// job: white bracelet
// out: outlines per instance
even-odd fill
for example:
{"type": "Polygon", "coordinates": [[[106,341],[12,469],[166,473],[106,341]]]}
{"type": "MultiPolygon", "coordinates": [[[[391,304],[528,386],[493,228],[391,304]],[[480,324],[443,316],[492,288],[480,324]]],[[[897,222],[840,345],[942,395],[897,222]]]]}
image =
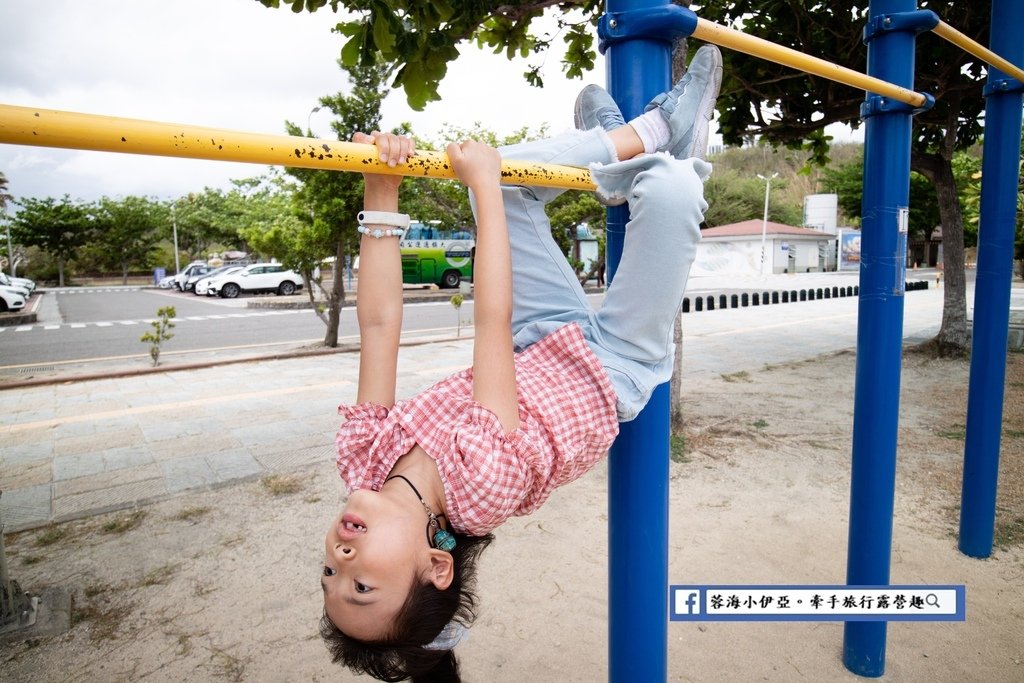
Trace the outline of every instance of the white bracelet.
{"type": "Polygon", "coordinates": [[[396,236],[400,238],[404,236],[405,231],[401,229],[389,229],[369,228],[363,225],[358,225],[357,232],[379,239],[383,237],[389,237],[396,236]]]}
{"type": "Polygon", "coordinates": [[[393,226],[399,228],[407,228],[410,223],[410,216],[406,214],[392,212],[370,211],[360,211],[357,217],[359,224],[363,226],[368,225],[380,225],[393,226]]]}

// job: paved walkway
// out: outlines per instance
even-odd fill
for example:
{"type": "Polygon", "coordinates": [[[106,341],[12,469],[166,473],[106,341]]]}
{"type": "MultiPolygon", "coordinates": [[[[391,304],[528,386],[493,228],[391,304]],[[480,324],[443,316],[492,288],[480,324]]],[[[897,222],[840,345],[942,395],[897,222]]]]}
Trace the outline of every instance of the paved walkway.
{"type": "MultiPolygon", "coordinates": [[[[340,352],[81,381],[45,384],[0,392],[0,512],[9,532],[134,506],[184,492],[287,471],[334,458],[332,436],[338,425],[337,404],[354,400],[358,355],[340,352]]],[[[856,298],[840,299],[690,313],[685,318],[685,374],[734,372],[856,346],[856,298]]],[[[407,345],[399,365],[399,396],[408,395],[469,364],[472,355],[471,337],[407,345]]],[[[941,320],[942,290],[931,289],[906,293],[905,336],[922,340],[935,333],[941,320]]],[[[737,289],[818,287],[843,275],[810,277],[789,276],[781,286],[771,282],[733,283],[737,289]]],[[[693,293],[713,290],[697,279],[690,284],[693,293]]],[[[1015,289],[1016,306],[1024,290],[1015,289]]]]}

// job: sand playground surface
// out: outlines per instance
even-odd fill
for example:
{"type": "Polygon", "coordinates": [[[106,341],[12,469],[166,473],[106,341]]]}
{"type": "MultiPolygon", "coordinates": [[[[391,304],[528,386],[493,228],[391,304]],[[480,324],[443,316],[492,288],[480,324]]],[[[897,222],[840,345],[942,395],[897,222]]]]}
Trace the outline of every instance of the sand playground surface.
{"type": "MultiPolygon", "coordinates": [[[[71,629],[61,635],[0,646],[0,669],[3,681],[363,681],[330,663],[315,628],[322,608],[319,580],[323,531],[343,498],[332,461],[283,476],[181,495],[149,506],[9,535],[7,549],[11,575],[30,593],[63,586],[73,598],[71,629]]],[[[670,582],[676,584],[841,584],[845,582],[854,370],[854,354],[841,353],[752,371],[695,380],[685,388],[686,450],[671,466],[670,582]]],[[[1024,354],[1009,355],[996,549],[988,560],[969,559],[956,546],[968,362],[905,356],[891,578],[893,584],[966,584],[966,622],[890,623],[884,681],[1024,681],[1024,354]]],[[[457,648],[466,681],[601,681],[607,676],[607,470],[603,465],[557,493],[539,513],[507,522],[483,558],[480,579],[481,609],[469,640],[457,648]]],[[[841,663],[841,623],[688,623],[669,623],[668,663],[670,681],[856,681],[841,663]]]]}

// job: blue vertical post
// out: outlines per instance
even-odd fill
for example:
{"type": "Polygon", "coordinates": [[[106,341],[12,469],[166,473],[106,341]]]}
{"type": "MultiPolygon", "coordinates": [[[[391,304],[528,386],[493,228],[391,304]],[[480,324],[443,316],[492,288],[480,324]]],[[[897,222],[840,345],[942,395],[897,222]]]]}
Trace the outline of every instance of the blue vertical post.
{"type": "MultiPolygon", "coordinates": [[[[609,681],[665,681],[667,670],[668,584],[668,552],[669,418],[670,397],[667,384],[657,388],[649,403],[635,420],[622,424],[620,435],[610,451],[609,471],[609,681]]],[[[670,88],[672,40],[675,35],[688,35],[696,24],[694,13],[661,0],[609,0],[598,31],[607,60],[607,88],[628,120],[640,114],[649,99],[670,88]]],[[[606,255],[608,282],[612,282],[622,252],[628,209],[624,206],[608,209],[606,255]]]]}
{"type": "MultiPolygon", "coordinates": [[[[966,555],[983,559],[991,554],[994,533],[997,481],[1002,423],[1009,311],[1019,173],[1022,112],[1022,83],[990,66],[985,90],[986,104],[981,203],[972,349],[967,414],[959,548],[966,555]]],[[[1015,64],[1024,64],[1024,41],[1020,40],[1019,27],[1024,25],[1024,3],[1014,0],[993,0],[990,31],[990,49],[1015,64]]]]}
{"type": "MultiPolygon", "coordinates": [[[[847,581],[849,585],[888,585],[890,574],[903,325],[912,110],[906,106],[869,93],[860,113],[866,120],[860,280],[852,453],[851,501],[848,546],[847,581]]],[[[898,12],[908,16],[916,10],[916,0],[871,0],[865,39],[868,45],[868,74],[913,89],[916,29],[906,26],[895,28],[883,18],[898,12]]],[[[844,630],[843,662],[850,672],[876,678],[884,673],[886,622],[846,622],[844,630]]]]}

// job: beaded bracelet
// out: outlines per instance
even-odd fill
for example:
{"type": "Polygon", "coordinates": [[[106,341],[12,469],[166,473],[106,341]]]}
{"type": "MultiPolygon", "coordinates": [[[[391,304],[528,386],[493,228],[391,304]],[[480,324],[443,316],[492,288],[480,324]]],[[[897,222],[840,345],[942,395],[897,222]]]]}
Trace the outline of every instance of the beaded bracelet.
{"type": "Polygon", "coordinates": [[[357,228],[358,232],[378,239],[385,237],[403,237],[410,222],[410,215],[391,212],[369,211],[360,211],[357,217],[359,224],[357,228]],[[373,225],[395,226],[392,228],[384,229],[366,227],[367,223],[373,225]]]}
{"type": "Polygon", "coordinates": [[[396,236],[400,238],[404,236],[405,231],[401,229],[389,229],[369,228],[360,224],[357,229],[357,231],[362,234],[378,239],[385,237],[389,237],[396,236]]]}

